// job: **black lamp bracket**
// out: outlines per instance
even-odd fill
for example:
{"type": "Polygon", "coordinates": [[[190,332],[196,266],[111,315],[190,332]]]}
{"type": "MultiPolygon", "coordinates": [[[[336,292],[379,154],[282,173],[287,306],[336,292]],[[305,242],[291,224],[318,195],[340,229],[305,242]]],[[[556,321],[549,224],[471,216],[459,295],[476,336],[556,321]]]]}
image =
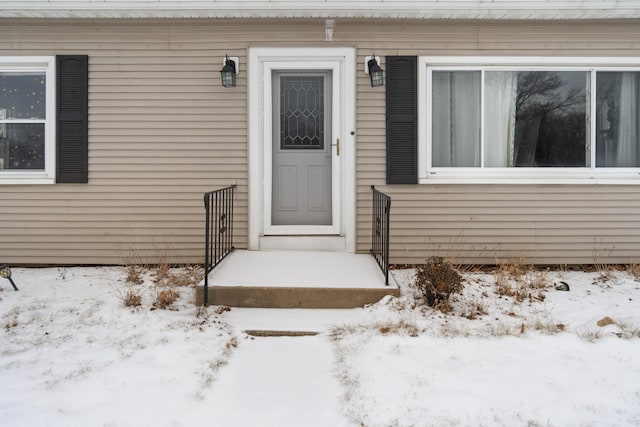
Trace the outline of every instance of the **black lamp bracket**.
{"type": "Polygon", "coordinates": [[[229,60],[233,61],[234,62],[235,72],[236,76],[239,72],[239,68],[240,69],[239,65],[239,61],[238,57],[234,57],[226,56],[223,59],[222,64],[223,66],[226,65],[226,61],[229,60]]]}

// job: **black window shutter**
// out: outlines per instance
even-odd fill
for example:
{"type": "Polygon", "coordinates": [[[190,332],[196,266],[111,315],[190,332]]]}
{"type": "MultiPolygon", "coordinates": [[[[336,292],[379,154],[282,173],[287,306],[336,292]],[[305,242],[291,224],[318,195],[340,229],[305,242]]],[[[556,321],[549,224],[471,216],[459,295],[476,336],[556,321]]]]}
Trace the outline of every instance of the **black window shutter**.
{"type": "Polygon", "coordinates": [[[386,184],[417,184],[417,56],[386,56],[386,62],[387,73],[386,99],[386,184]]]}
{"type": "Polygon", "coordinates": [[[61,55],[56,57],[57,66],[56,125],[56,152],[57,158],[56,183],[88,183],[88,57],[84,55],[61,55]]]}

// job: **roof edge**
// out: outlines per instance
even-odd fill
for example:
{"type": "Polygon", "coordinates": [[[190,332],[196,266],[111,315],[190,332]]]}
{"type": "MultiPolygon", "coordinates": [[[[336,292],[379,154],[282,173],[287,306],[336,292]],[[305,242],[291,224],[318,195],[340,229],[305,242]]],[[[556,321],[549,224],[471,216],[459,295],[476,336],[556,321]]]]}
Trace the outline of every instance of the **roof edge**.
{"type": "Polygon", "coordinates": [[[144,8],[115,8],[104,6],[99,7],[66,9],[57,7],[41,8],[0,9],[0,18],[5,19],[204,19],[218,18],[223,19],[256,19],[264,18],[297,19],[311,18],[320,19],[400,19],[423,20],[605,20],[640,19],[640,4],[636,7],[607,9],[603,8],[527,9],[501,8],[454,9],[432,8],[428,10],[403,8],[393,10],[351,9],[332,10],[320,9],[286,9],[268,8],[247,9],[195,8],[170,8],[166,7],[144,8]]]}

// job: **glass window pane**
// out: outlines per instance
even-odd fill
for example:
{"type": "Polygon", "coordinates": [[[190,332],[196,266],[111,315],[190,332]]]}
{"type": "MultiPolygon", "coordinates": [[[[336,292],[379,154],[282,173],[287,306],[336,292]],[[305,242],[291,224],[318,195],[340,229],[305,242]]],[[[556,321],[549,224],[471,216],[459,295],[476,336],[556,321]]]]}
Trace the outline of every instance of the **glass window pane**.
{"type": "Polygon", "coordinates": [[[25,73],[0,72],[0,118],[13,119],[45,119],[46,105],[45,97],[46,97],[45,73],[41,72],[25,73]]]}
{"type": "Polygon", "coordinates": [[[45,127],[43,123],[24,124],[8,123],[0,123],[0,170],[44,170],[45,156],[45,145],[44,141],[45,127]]]}
{"type": "Polygon", "coordinates": [[[480,121],[481,73],[477,71],[433,71],[432,76],[432,161],[433,167],[480,167],[480,121]]]}
{"type": "Polygon", "coordinates": [[[517,72],[505,71],[485,73],[484,120],[484,133],[485,143],[484,154],[486,167],[514,167],[514,146],[516,115],[517,85],[517,72]]]}
{"type": "Polygon", "coordinates": [[[324,150],[324,123],[325,119],[324,104],[324,76],[281,76],[280,81],[280,146],[281,150],[290,149],[298,150],[303,149],[324,150]]]}
{"type": "Polygon", "coordinates": [[[520,167],[580,167],[589,166],[590,161],[587,125],[587,88],[589,84],[589,73],[580,71],[529,71],[517,73],[516,117],[514,132],[513,157],[513,166],[520,167]]]}
{"type": "Polygon", "coordinates": [[[596,72],[596,167],[640,167],[640,121],[639,117],[640,109],[640,72],[596,72]]]}

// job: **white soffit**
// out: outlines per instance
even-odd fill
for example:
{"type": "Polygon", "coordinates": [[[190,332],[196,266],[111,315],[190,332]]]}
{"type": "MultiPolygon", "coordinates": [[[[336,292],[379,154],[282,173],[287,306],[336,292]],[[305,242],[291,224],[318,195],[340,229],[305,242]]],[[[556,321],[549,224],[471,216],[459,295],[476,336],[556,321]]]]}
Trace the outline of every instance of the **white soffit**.
{"type": "Polygon", "coordinates": [[[85,18],[90,19],[113,18],[340,18],[421,19],[554,20],[625,19],[640,18],[640,0],[402,0],[238,0],[234,1],[222,0],[56,0],[0,0],[0,18],[85,18]]]}

